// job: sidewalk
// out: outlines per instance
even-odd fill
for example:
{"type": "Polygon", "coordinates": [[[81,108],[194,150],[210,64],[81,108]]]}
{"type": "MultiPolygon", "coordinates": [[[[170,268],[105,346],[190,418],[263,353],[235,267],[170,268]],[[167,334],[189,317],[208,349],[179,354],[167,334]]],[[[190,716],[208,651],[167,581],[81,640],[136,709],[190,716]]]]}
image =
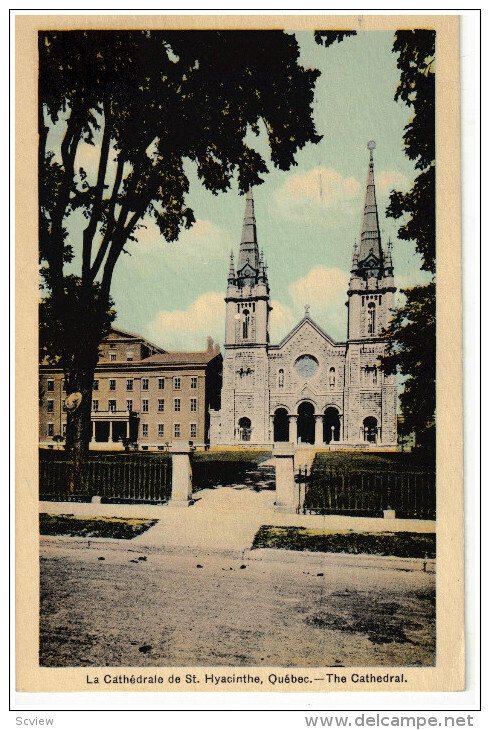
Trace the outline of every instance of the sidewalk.
{"type": "Polygon", "coordinates": [[[216,489],[201,490],[194,495],[196,502],[191,506],[177,509],[162,505],[135,505],[47,502],[40,502],[38,511],[50,514],[71,514],[81,517],[95,516],[118,517],[134,517],[159,520],[156,525],[131,541],[131,545],[176,548],[197,548],[201,550],[242,552],[251,548],[255,534],[262,525],[323,529],[332,531],[379,532],[409,532],[428,533],[435,532],[435,522],[422,520],[397,520],[330,515],[302,515],[277,513],[274,509],[275,492],[271,490],[256,491],[246,488],[221,487],[216,489]]]}

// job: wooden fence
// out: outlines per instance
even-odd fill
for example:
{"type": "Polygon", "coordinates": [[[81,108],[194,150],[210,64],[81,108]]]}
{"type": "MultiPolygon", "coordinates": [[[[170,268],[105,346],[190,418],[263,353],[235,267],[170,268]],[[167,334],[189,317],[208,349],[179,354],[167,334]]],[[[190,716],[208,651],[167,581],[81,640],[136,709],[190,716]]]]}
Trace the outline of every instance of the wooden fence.
{"type": "Polygon", "coordinates": [[[85,464],[83,470],[83,482],[81,491],[72,497],[68,492],[68,481],[70,465],[68,460],[48,458],[40,460],[39,489],[40,499],[53,500],[88,499],[95,495],[102,497],[104,501],[125,502],[167,502],[171,492],[171,459],[166,457],[135,459],[129,455],[108,459],[98,459],[90,458],[85,464]]]}
{"type": "Polygon", "coordinates": [[[310,482],[306,485],[303,512],[308,513],[358,515],[363,516],[383,516],[384,509],[394,509],[398,518],[435,519],[436,508],[435,487],[435,472],[378,472],[355,470],[344,470],[333,468],[322,468],[318,470],[312,469],[310,482]]]}

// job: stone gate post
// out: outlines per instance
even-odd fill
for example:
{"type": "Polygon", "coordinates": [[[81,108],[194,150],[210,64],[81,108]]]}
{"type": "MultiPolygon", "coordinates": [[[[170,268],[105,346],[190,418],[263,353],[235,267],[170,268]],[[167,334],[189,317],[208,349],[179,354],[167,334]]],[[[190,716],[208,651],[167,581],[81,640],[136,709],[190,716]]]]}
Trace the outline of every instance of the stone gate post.
{"type": "Polygon", "coordinates": [[[190,456],[193,450],[190,446],[188,442],[180,441],[176,441],[171,445],[170,450],[172,461],[172,476],[171,495],[169,503],[169,507],[184,507],[188,506],[192,498],[192,470],[190,456]]]}
{"type": "Polygon", "coordinates": [[[276,483],[276,501],[275,503],[277,511],[291,513],[296,511],[298,496],[298,489],[294,479],[294,456],[295,450],[293,444],[277,442],[274,446],[273,453],[275,465],[276,483]]]}

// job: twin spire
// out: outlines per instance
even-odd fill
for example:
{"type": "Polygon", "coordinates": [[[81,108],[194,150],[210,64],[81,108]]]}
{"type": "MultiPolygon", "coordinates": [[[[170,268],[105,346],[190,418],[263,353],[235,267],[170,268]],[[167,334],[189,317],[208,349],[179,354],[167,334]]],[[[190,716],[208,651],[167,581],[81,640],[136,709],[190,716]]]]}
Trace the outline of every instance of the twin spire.
{"type": "MultiPolygon", "coordinates": [[[[355,242],[352,265],[352,270],[362,276],[384,276],[385,272],[392,276],[391,243],[389,241],[387,255],[383,254],[376,197],[373,152],[376,147],[375,141],[370,141],[367,146],[370,153],[367,177],[364,208],[359,245],[355,242]]],[[[256,223],[252,190],[250,187],[245,196],[245,208],[241,240],[236,270],[233,253],[231,253],[228,279],[229,283],[239,286],[252,286],[260,282],[267,283],[267,268],[258,247],[256,223]]]]}

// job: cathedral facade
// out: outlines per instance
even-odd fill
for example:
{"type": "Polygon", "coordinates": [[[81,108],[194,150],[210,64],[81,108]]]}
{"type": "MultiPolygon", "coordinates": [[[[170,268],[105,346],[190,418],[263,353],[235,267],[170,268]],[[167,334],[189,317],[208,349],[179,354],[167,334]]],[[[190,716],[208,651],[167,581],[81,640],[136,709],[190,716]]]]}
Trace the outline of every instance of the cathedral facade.
{"type": "Polygon", "coordinates": [[[355,245],[347,294],[347,338],[345,342],[336,342],[311,318],[307,306],[303,318],[278,345],[269,342],[270,292],[266,265],[258,247],[257,230],[252,192],[247,193],[242,235],[237,262],[231,254],[226,295],[226,321],[220,410],[210,410],[210,445],[268,446],[281,441],[340,449],[397,449],[395,376],[382,373],[380,358],[386,353],[387,341],[383,336],[394,305],[395,285],[390,243],[385,252],[382,247],[376,199],[373,153],[375,143],[369,143],[370,156],[359,246],[355,245]]]}

